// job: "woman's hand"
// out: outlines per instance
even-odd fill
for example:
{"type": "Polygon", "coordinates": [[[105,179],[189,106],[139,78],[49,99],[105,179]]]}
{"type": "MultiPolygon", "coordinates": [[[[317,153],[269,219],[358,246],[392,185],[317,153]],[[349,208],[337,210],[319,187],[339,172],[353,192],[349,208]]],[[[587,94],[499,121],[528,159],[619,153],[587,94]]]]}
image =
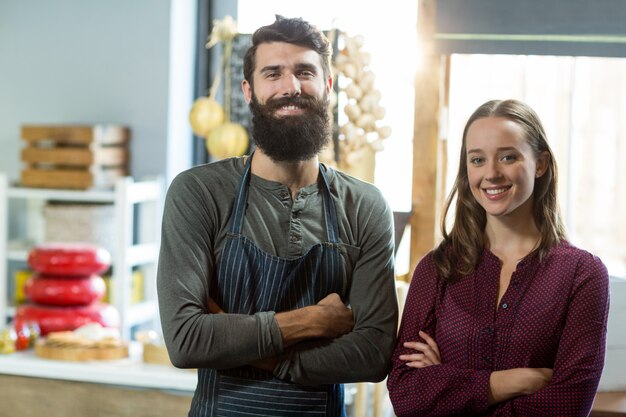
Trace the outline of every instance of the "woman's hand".
{"type": "Polygon", "coordinates": [[[490,377],[489,396],[489,404],[491,405],[509,400],[518,396],[525,395],[530,395],[547,386],[552,381],[553,370],[549,368],[515,368],[506,370],[492,372],[490,377]]]}
{"type": "Polygon", "coordinates": [[[400,355],[399,359],[406,361],[407,366],[415,368],[423,368],[428,366],[441,364],[441,359],[438,346],[434,339],[424,332],[420,330],[419,335],[426,343],[416,342],[405,342],[403,346],[417,351],[418,353],[400,355]]]}

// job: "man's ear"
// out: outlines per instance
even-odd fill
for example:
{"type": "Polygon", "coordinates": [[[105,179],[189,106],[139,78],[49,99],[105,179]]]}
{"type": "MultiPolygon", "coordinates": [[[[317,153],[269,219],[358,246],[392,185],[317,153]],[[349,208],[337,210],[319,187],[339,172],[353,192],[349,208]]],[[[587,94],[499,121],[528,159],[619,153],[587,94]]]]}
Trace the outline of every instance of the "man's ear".
{"type": "Polygon", "coordinates": [[[326,84],[327,95],[329,95],[331,93],[333,84],[333,79],[332,74],[329,74],[326,84]]]}
{"type": "Polygon", "coordinates": [[[242,90],[243,91],[246,102],[247,103],[249,104],[252,98],[252,88],[250,84],[247,80],[244,79],[241,84],[242,90]]]}

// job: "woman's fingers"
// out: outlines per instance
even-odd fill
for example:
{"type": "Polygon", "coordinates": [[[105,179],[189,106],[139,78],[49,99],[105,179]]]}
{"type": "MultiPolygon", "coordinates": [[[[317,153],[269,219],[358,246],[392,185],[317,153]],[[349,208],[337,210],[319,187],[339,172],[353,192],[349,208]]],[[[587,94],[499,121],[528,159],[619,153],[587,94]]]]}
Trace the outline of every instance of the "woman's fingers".
{"type": "Polygon", "coordinates": [[[432,363],[428,363],[423,361],[415,361],[411,362],[407,362],[405,365],[408,367],[417,368],[423,368],[434,365],[432,363]]]}
{"type": "Polygon", "coordinates": [[[418,353],[420,354],[408,354],[399,356],[400,359],[406,361],[405,365],[410,367],[417,368],[421,368],[433,365],[433,363],[427,358],[426,358],[424,354],[418,353]]]}
{"type": "Polygon", "coordinates": [[[407,366],[418,367],[423,367],[442,363],[441,362],[439,349],[434,339],[424,332],[420,330],[419,335],[426,343],[410,341],[403,344],[404,347],[418,351],[418,354],[412,354],[400,355],[399,358],[407,361],[407,366]]]}
{"type": "Polygon", "coordinates": [[[421,354],[407,354],[401,355],[400,354],[399,359],[406,361],[419,361],[423,360],[425,356],[424,355],[424,354],[419,353],[421,354]]]}
{"type": "Polygon", "coordinates": [[[426,333],[422,331],[419,331],[419,334],[426,342],[437,355],[439,358],[440,354],[437,343],[436,344],[435,340],[426,333]]]}

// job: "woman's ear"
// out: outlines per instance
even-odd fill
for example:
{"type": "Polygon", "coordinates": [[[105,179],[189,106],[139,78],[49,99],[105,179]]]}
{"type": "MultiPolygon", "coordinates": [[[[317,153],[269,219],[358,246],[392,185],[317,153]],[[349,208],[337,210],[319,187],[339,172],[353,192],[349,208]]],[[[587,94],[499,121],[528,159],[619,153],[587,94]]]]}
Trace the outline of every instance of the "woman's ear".
{"type": "Polygon", "coordinates": [[[549,152],[545,151],[543,151],[539,156],[537,159],[536,170],[536,178],[539,178],[544,175],[548,168],[550,161],[550,156],[549,152]]]}

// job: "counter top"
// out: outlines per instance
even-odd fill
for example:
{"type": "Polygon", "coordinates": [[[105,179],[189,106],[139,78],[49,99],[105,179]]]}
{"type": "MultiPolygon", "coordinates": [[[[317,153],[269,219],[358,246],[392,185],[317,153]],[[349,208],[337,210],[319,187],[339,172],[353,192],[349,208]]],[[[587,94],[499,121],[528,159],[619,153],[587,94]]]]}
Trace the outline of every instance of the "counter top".
{"type": "Polygon", "coordinates": [[[136,342],[132,342],[130,346],[129,358],[117,360],[103,361],[73,362],[44,359],[37,357],[32,350],[6,355],[0,355],[0,374],[96,383],[131,387],[181,391],[192,393],[195,389],[197,381],[197,374],[195,370],[183,370],[168,366],[144,363],[142,359],[142,346],[136,342]]]}
{"type": "Polygon", "coordinates": [[[626,416],[626,392],[599,392],[596,397],[590,416],[593,417],[609,417],[626,416]]]}

